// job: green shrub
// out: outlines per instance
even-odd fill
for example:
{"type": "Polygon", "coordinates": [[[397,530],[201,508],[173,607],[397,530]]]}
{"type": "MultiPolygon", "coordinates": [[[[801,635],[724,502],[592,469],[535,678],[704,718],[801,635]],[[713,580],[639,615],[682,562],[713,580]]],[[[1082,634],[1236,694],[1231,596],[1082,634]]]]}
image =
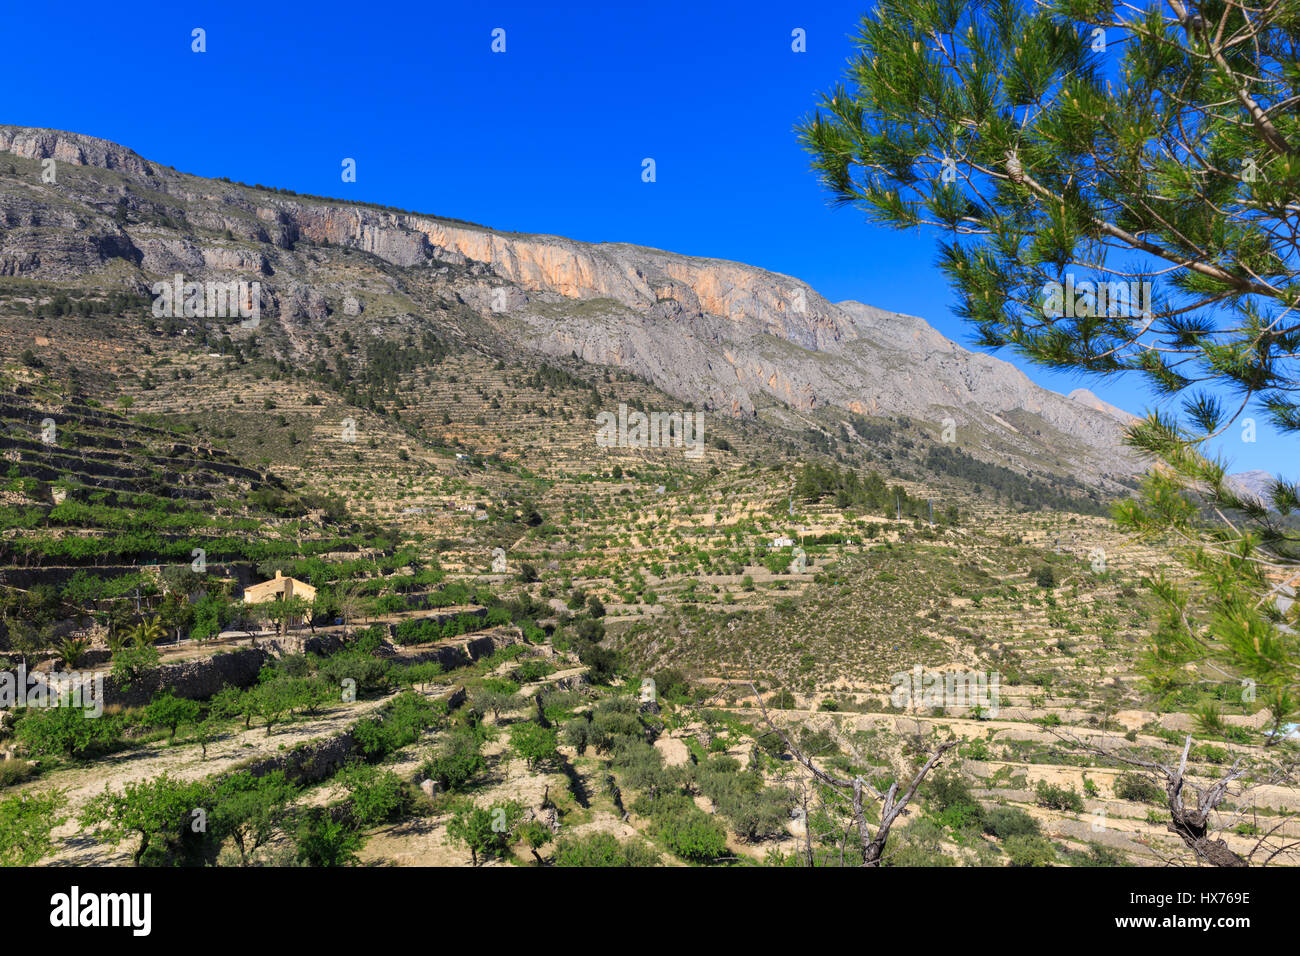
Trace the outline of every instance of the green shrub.
{"type": "Polygon", "coordinates": [[[992,834],[1005,841],[1013,837],[1036,836],[1041,833],[1038,821],[1025,811],[1018,808],[1002,807],[994,807],[986,812],[984,824],[985,832],[992,834]]]}
{"type": "Polygon", "coordinates": [[[621,843],[611,834],[599,832],[583,836],[562,838],[557,844],[554,856],[554,865],[562,867],[645,867],[658,865],[659,855],[637,838],[621,843]]]}
{"type": "Polygon", "coordinates": [[[1008,838],[1003,845],[1012,866],[1023,867],[1051,866],[1057,859],[1054,847],[1047,839],[1041,836],[1019,835],[1008,838]]]}
{"type": "Polygon", "coordinates": [[[532,659],[522,662],[512,675],[519,683],[529,683],[537,681],[555,672],[555,667],[547,662],[539,659],[532,659]]]}
{"type": "Polygon", "coordinates": [[[1155,781],[1141,774],[1133,772],[1124,772],[1117,777],[1114,784],[1115,798],[1153,804],[1164,804],[1167,800],[1167,796],[1163,788],[1158,785],[1155,781]]]}
{"type": "Polygon", "coordinates": [[[676,700],[689,698],[690,692],[690,684],[684,673],[676,668],[664,668],[654,673],[653,677],[657,697],[662,700],[676,700]]]}
{"type": "Polygon", "coordinates": [[[891,837],[883,859],[884,865],[895,867],[929,867],[952,866],[955,862],[942,851],[943,829],[930,821],[921,818],[891,837]]]}
{"type": "Polygon", "coordinates": [[[373,762],[401,748],[417,741],[424,729],[436,723],[439,718],[430,700],[416,693],[408,691],[400,694],[384,707],[380,713],[357,722],[351,729],[360,750],[368,761],[373,762]]]}
{"type": "Polygon", "coordinates": [[[460,790],[485,768],[486,763],[481,753],[482,739],[471,729],[463,728],[451,732],[421,769],[423,774],[437,782],[440,788],[446,791],[460,790]]]}
{"type": "Polygon", "coordinates": [[[309,866],[322,867],[355,865],[358,861],[357,852],[363,843],[361,835],[340,821],[335,820],[324,809],[314,808],[302,818],[295,834],[299,861],[309,866]]]}
{"type": "Polygon", "coordinates": [[[0,788],[11,786],[21,782],[36,774],[38,765],[29,761],[18,759],[0,760],[0,788]]]}
{"type": "Polygon", "coordinates": [[[1039,781],[1035,790],[1037,803],[1041,806],[1064,811],[1083,812],[1083,801],[1079,793],[1072,788],[1048,783],[1044,781],[1039,781]]]}
{"type": "Polygon", "coordinates": [[[557,730],[545,728],[536,723],[526,721],[510,725],[510,746],[512,751],[525,762],[529,769],[535,768],[538,764],[554,758],[557,753],[557,730]]]}
{"type": "Polygon", "coordinates": [[[55,754],[78,759],[111,749],[120,742],[121,720],[117,716],[103,715],[97,718],[89,716],[83,709],[71,706],[66,702],[62,707],[26,708],[21,711],[15,729],[15,738],[32,755],[55,754]]]}
{"type": "Polygon", "coordinates": [[[1201,760],[1209,763],[1218,764],[1226,763],[1230,758],[1230,752],[1225,748],[1207,743],[1195,746],[1191,750],[1190,755],[1192,759],[1201,760]]]}
{"type": "Polygon", "coordinates": [[[184,781],[163,774],[152,779],[127,782],[120,793],[108,790],[94,797],[84,806],[78,820],[83,830],[97,830],[96,837],[105,843],[117,844],[134,837],[139,840],[133,853],[134,865],[171,865],[181,862],[195,862],[207,841],[207,833],[197,833],[192,826],[194,808],[209,806],[211,791],[203,781],[184,781]]]}
{"type": "Polygon", "coordinates": [[[339,782],[348,789],[350,796],[350,806],[357,822],[363,828],[379,825],[395,818],[409,805],[409,795],[401,779],[392,770],[383,770],[363,764],[353,764],[343,770],[338,776],[339,782]]]}
{"type": "Polygon", "coordinates": [[[242,864],[247,865],[255,851],[269,841],[274,834],[289,818],[293,801],[297,794],[297,786],[287,780],[283,771],[277,770],[258,778],[246,772],[231,773],[219,778],[212,791],[212,808],[208,823],[210,835],[217,845],[229,838],[237,850],[242,864]]]}
{"type": "Polygon", "coordinates": [[[169,689],[157,696],[143,709],[143,721],[146,726],[168,729],[170,738],[174,738],[180,725],[196,723],[202,710],[196,701],[175,697],[173,692],[169,689]]]}
{"type": "Polygon", "coordinates": [[[486,808],[478,807],[466,800],[457,805],[447,826],[447,834],[454,841],[470,848],[472,864],[477,865],[481,856],[493,856],[503,854],[510,842],[513,833],[521,818],[522,808],[517,802],[512,801],[486,808]]]}
{"type": "Polygon", "coordinates": [[[653,831],[673,853],[687,861],[701,863],[713,862],[726,853],[726,831],[712,816],[699,809],[689,798],[681,795],[672,795],[653,800],[643,806],[650,810],[653,831]]]}
{"type": "Polygon", "coordinates": [[[62,812],[66,802],[65,791],[57,790],[49,793],[24,793],[0,799],[0,867],[17,866],[30,866],[55,849],[49,834],[67,818],[62,812]]]}
{"type": "Polygon", "coordinates": [[[127,689],[146,674],[158,668],[160,657],[159,651],[151,645],[125,647],[115,653],[112,660],[112,675],[127,689]]]}
{"type": "Polygon", "coordinates": [[[391,665],[387,662],[374,658],[359,650],[347,650],[316,661],[318,679],[341,691],[345,680],[355,681],[356,690],[360,694],[388,692],[392,685],[390,674],[391,665]]]}

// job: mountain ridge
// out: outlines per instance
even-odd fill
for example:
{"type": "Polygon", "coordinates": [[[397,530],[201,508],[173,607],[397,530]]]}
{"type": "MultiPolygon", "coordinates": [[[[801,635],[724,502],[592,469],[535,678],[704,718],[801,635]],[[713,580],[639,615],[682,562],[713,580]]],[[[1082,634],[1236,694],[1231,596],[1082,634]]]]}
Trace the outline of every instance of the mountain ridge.
{"type": "Polygon", "coordinates": [[[77,179],[74,190],[21,176],[25,188],[0,192],[0,275],[63,279],[105,274],[113,260],[125,261],[139,275],[113,278],[142,288],[154,277],[255,278],[263,285],[263,307],[283,328],[270,344],[290,360],[310,360],[312,335],[351,298],[359,310],[394,292],[406,297],[417,315],[433,293],[469,308],[497,335],[541,355],[568,356],[632,371],[671,395],[732,416],[770,414],[797,422],[821,415],[826,423],[845,413],[871,417],[908,416],[939,432],[949,428],[977,456],[1025,469],[1078,474],[1099,483],[1142,470],[1136,458],[1121,445],[1116,417],[1108,410],[1041,388],[1007,361],[958,346],[921,319],[854,302],[831,303],[800,279],[741,263],[664,251],[623,242],[591,243],[559,236],[502,232],[489,227],[344,200],[300,196],[184,174],[150,162],[125,146],[82,134],[0,126],[0,152],[39,164],[41,160],[110,172],[109,182],[77,179]],[[328,261],[299,253],[298,244],[364,252],[390,267],[381,281],[350,282],[328,261]],[[430,289],[410,288],[432,274],[430,289]]]}

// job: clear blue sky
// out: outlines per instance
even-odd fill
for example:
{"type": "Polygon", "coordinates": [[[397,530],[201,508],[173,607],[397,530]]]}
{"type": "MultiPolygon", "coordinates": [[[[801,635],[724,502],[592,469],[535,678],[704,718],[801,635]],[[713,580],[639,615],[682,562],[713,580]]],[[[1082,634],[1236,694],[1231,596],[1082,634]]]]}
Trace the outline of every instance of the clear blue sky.
{"type": "MultiPolygon", "coordinates": [[[[849,298],[922,317],[968,347],[971,331],[951,315],[953,295],[935,265],[935,236],[874,228],[855,209],[830,209],[791,126],[839,76],[852,49],[849,38],[871,0],[820,0],[816,3],[734,2],[403,4],[318,2],[292,9],[269,3],[72,3],[13,3],[5,14],[7,95],[1,122],[78,131],[120,142],[152,160],[192,173],[382,203],[518,231],[553,233],[590,241],[625,241],[696,255],[742,261],[802,278],[832,301],[849,298]],[[342,158],[357,160],[357,182],[341,182],[342,158]],[[207,53],[191,53],[191,30],[206,30],[207,53]],[[791,30],[806,30],[807,53],[791,52],[791,30]],[[656,160],[657,183],[641,182],[642,159],[656,160]],[[490,51],[493,29],[506,30],[506,53],[490,51]]],[[[1278,436],[1258,417],[1258,441],[1243,444],[1236,428],[1220,446],[1238,470],[1260,468],[1296,477],[1294,441],[1278,436]]],[[[1062,392],[1083,385],[1115,404],[1140,414],[1151,400],[1132,383],[1087,381],[1034,368],[1003,352],[1039,383],[1062,392]]]]}

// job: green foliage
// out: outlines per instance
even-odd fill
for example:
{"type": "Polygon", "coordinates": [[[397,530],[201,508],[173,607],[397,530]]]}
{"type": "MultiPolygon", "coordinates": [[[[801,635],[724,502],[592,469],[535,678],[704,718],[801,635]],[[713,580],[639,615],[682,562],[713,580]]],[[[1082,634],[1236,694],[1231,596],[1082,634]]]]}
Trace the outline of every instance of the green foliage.
{"type": "Polygon", "coordinates": [[[1020,808],[994,807],[987,811],[983,825],[985,832],[995,835],[1004,842],[1016,837],[1032,837],[1040,834],[1040,828],[1036,819],[1020,808]]]}
{"type": "Polygon", "coordinates": [[[511,750],[518,757],[524,760],[529,769],[534,769],[540,764],[554,759],[557,754],[557,731],[552,728],[544,728],[536,723],[526,721],[511,725],[509,733],[511,750]]]}
{"type": "Polygon", "coordinates": [[[208,824],[215,840],[231,839],[238,851],[241,862],[245,865],[250,863],[256,850],[268,842],[276,831],[285,825],[297,790],[296,786],[286,780],[283,771],[277,770],[257,778],[245,772],[232,773],[218,779],[213,789],[211,809],[208,824]]]}
{"type": "Polygon", "coordinates": [[[896,836],[891,836],[889,846],[885,853],[884,865],[894,867],[929,867],[952,866],[954,861],[943,852],[944,831],[940,826],[927,819],[920,819],[912,822],[896,836]]]}
{"type": "Polygon", "coordinates": [[[150,644],[123,647],[112,656],[112,676],[121,682],[123,687],[128,688],[145,676],[158,668],[160,657],[159,651],[150,644]]]}
{"type": "Polygon", "coordinates": [[[1167,802],[1166,794],[1163,788],[1153,780],[1139,773],[1125,772],[1117,777],[1114,784],[1114,793],[1116,798],[1126,800],[1161,805],[1167,802]]]}
{"type": "Polygon", "coordinates": [[[691,691],[691,685],[684,672],[676,668],[665,668],[654,672],[653,677],[657,696],[660,700],[675,701],[689,699],[691,691]]]}
{"type": "Polygon", "coordinates": [[[678,793],[648,794],[634,803],[634,808],[650,817],[650,831],[672,852],[688,862],[711,863],[726,855],[726,830],[714,817],[699,809],[688,796],[678,793]]]}
{"type": "Polygon", "coordinates": [[[583,734],[586,744],[602,755],[611,752],[620,740],[627,739],[644,742],[646,738],[646,725],[640,715],[638,702],[633,697],[621,696],[604,699],[593,709],[583,729],[568,731],[566,725],[566,738],[571,734],[583,734]]]}
{"type": "Polygon", "coordinates": [[[358,825],[364,828],[375,826],[394,819],[409,805],[409,795],[400,777],[390,770],[384,770],[364,764],[351,764],[338,775],[339,780],[349,791],[351,808],[358,825]]]}
{"type": "Polygon", "coordinates": [[[519,686],[512,681],[488,678],[484,680],[480,686],[470,693],[470,703],[475,712],[484,715],[490,714],[499,721],[501,712],[517,709],[523,703],[517,692],[519,686]]]}
{"type": "Polygon", "coordinates": [[[505,851],[520,820],[522,808],[517,802],[510,801],[483,809],[466,800],[457,804],[447,825],[448,836],[456,842],[470,849],[472,865],[478,865],[480,857],[501,855],[505,851]]]}
{"type": "Polygon", "coordinates": [[[555,667],[545,660],[537,659],[530,659],[522,662],[512,675],[514,679],[521,683],[529,683],[539,681],[555,671],[555,667]]]}
{"type": "Polygon", "coordinates": [[[1036,786],[1035,791],[1036,800],[1040,806],[1065,811],[1082,812],[1083,808],[1082,797],[1072,788],[1054,784],[1050,784],[1044,780],[1040,780],[1036,786]]]}
{"type": "Polygon", "coordinates": [[[978,829],[984,825],[984,810],[972,796],[966,780],[957,772],[934,774],[927,782],[929,800],[940,824],[953,830],[978,829]]]}
{"type": "Polygon", "coordinates": [[[399,749],[417,741],[424,730],[437,722],[438,718],[431,702],[422,696],[408,691],[400,694],[384,707],[380,713],[357,722],[351,729],[360,750],[368,761],[374,762],[399,749]]]}
{"type": "Polygon", "coordinates": [[[990,759],[991,753],[987,742],[983,739],[976,739],[968,742],[962,746],[961,752],[964,757],[973,760],[986,761],[990,759]]]}
{"type": "Polygon", "coordinates": [[[31,866],[53,850],[53,843],[50,837],[51,831],[63,823],[66,818],[62,811],[66,804],[65,790],[58,790],[42,793],[23,793],[0,799],[0,866],[31,866]]]}
{"type": "Polygon", "coordinates": [[[315,662],[320,680],[341,691],[345,681],[354,680],[358,695],[366,695],[386,692],[392,688],[391,666],[388,662],[377,659],[360,650],[346,650],[324,658],[317,658],[315,662]]]}
{"type": "Polygon", "coordinates": [[[481,753],[482,739],[472,728],[458,728],[447,735],[430,758],[422,767],[422,773],[427,777],[436,781],[441,789],[451,791],[462,790],[485,766],[485,761],[481,753]]]}
{"type": "Polygon", "coordinates": [[[154,698],[144,709],[142,717],[145,726],[168,728],[170,738],[174,739],[180,725],[196,723],[202,710],[196,701],[175,697],[172,691],[169,689],[154,698]]]}
{"type": "Polygon", "coordinates": [[[597,832],[583,836],[565,837],[558,841],[554,857],[554,865],[562,867],[645,867],[658,865],[659,855],[637,838],[621,842],[609,833],[597,832]]]}
{"type": "Polygon", "coordinates": [[[442,623],[426,618],[409,618],[400,622],[397,626],[395,639],[397,643],[405,645],[422,644],[455,637],[485,629],[493,624],[490,618],[469,613],[462,613],[442,623]]]}
{"type": "MultiPolygon", "coordinates": [[[[1027,477],[1005,466],[982,461],[961,448],[950,445],[935,445],[928,448],[924,462],[926,468],[938,474],[953,475],[1006,499],[1010,504],[1034,509],[1045,508],[1084,514],[1107,515],[1110,508],[1098,496],[1097,491],[1076,478],[1046,474],[1033,477],[1027,477]]],[[[941,513],[936,503],[935,522],[956,523],[955,507],[941,513]]]]}
{"type": "Polygon", "coordinates": [[[1026,835],[1015,835],[1006,839],[1004,847],[1012,866],[1025,867],[1051,866],[1058,861],[1055,849],[1049,840],[1042,836],[1026,835]]]}
{"type": "Polygon", "coordinates": [[[16,739],[32,755],[54,754],[80,759],[111,748],[120,740],[121,722],[117,716],[104,715],[96,717],[65,700],[60,707],[26,708],[21,711],[15,730],[16,739]]]}
{"type": "Polygon", "coordinates": [[[727,817],[738,838],[751,843],[784,835],[795,801],[794,794],[785,787],[764,785],[762,775],[755,771],[741,771],[738,761],[733,757],[714,755],[694,768],[694,779],[699,791],[709,797],[723,815],[727,817]]]}
{"type": "Polygon", "coordinates": [[[687,861],[701,863],[712,863],[727,854],[725,829],[712,817],[699,809],[695,804],[684,797],[672,802],[666,801],[657,802],[652,827],[657,836],[662,839],[670,851],[687,861]]]}
{"type": "MultiPolygon", "coordinates": [[[[580,662],[589,669],[589,677],[595,683],[608,685],[613,682],[619,668],[619,658],[613,650],[601,647],[594,643],[580,639],[577,646],[580,662]]],[[[603,627],[600,634],[603,638],[603,627]]]]}
{"type": "Polygon", "coordinates": [[[817,502],[830,498],[840,509],[858,509],[893,517],[900,511],[910,517],[928,514],[928,505],[925,499],[913,498],[900,486],[888,487],[883,479],[873,472],[860,473],[852,469],[814,463],[808,463],[801,468],[794,489],[795,495],[804,501],[817,502]]]}
{"type": "Polygon", "coordinates": [[[35,775],[40,768],[36,763],[21,759],[8,759],[0,761],[0,789],[17,784],[35,775]]]}
{"type": "Polygon", "coordinates": [[[298,860],[308,866],[325,867],[354,865],[359,861],[357,853],[363,842],[361,835],[341,821],[333,819],[327,810],[313,807],[301,820],[295,832],[298,860]]]}
{"type": "Polygon", "coordinates": [[[207,790],[203,782],[183,781],[164,774],[151,780],[127,782],[119,794],[107,790],[87,803],[78,819],[83,829],[96,829],[98,838],[111,843],[120,843],[133,836],[140,839],[132,857],[135,864],[162,864],[189,857],[193,852],[194,844],[204,842],[191,825],[195,818],[194,811],[207,806],[207,790]]]}

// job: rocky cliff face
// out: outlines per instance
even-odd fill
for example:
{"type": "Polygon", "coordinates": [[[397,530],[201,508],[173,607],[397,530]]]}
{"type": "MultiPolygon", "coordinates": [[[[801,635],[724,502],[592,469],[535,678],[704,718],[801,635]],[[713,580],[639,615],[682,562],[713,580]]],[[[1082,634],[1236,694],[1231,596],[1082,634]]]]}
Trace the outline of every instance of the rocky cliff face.
{"type": "Polygon", "coordinates": [[[1226,483],[1234,492],[1244,497],[1251,497],[1271,508],[1272,489],[1278,480],[1271,473],[1261,470],[1253,470],[1227,475],[1226,483]]]}
{"type": "Polygon", "coordinates": [[[378,289],[400,290],[419,312],[422,296],[452,297],[478,311],[492,328],[525,349],[629,369],[675,396],[727,414],[748,415],[777,405],[794,418],[837,408],[870,416],[906,415],[939,429],[950,423],[963,434],[962,445],[990,459],[1089,478],[1133,473],[1141,467],[1119,443],[1122,412],[1093,398],[1066,397],[1040,388],[1006,362],[959,347],[919,318],[885,312],[857,302],[830,303],[800,280],[737,263],[688,257],[626,244],[588,244],[559,237],[503,233],[472,225],[373,207],[293,196],[176,173],[113,143],[71,133],[0,126],[0,275],[53,279],[94,276],[134,276],[139,288],[180,271],[188,278],[258,279],[285,332],[284,348],[310,356],[310,322],[334,313],[367,328],[383,314],[367,305],[378,289]],[[363,280],[317,250],[342,248],[373,255],[377,267],[363,280]],[[58,184],[40,181],[41,159],[56,160],[58,184]]]}
{"type": "Polygon", "coordinates": [[[90,166],[121,171],[138,176],[149,177],[154,174],[150,164],[131,150],[105,140],[68,132],[7,126],[0,126],[0,150],[27,159],[53,158],[58,162],[79,166],[90,166]]]}

